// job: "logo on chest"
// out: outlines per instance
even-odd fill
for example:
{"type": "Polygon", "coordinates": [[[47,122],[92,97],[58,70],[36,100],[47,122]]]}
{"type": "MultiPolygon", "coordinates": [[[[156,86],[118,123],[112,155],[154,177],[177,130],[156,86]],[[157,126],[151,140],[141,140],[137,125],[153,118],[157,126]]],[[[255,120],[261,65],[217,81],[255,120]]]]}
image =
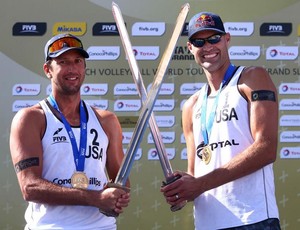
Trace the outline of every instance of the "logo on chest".
{"type": "Polygon", "coordinates": [[[64,143],[68,143],[67,138],[67,137],[63,135],[59,135],[60,133],[63,129],[64,128],[58,128],[53,134],[53,143],[51,144],[64,143]]]}
{"type": "Polygon", "coordinates": [[[204,142],[202,142],[197,146],[196,153],[198,157],[199,157],[202,161],[204,157],[205,159],[205,152],[203,152],[204,147],[205,148],[208,148],[210,152],[213,152],[215,149],[220,148],[231,147],[237,145],[239,145],[239,143],[235,142],[237,141],[233,139],[231,140],[220,141],[218,142],[212,143],[206,146],[205,146],[204,142]]]}
{"type": "Polygon", "coordinates": [[[238,116],[236,112],[235,108],[223,108],[222,110],[216,111],[215,118],[215,122],[218,123],[230,121],[234,119],[234,120],[238,120],[238,116]]]}
{"type": "MultiPolygon", "coordinates": [[[[95,129],[90,129],[89,134],[91,138],[91,141],[87,146],[85,154],[85,157],[102,161],[102,158],[104,153],[104,149],[100,143],[99,140],[99,134],[97,130],[95,129]]],[[[64,135],[62,135],[61,130],[62,132],[63,128],[58,128],[53,134],[52,140],[53,142],[52,144],[66,143],[70,143],[69,139],[64,135]]]]}

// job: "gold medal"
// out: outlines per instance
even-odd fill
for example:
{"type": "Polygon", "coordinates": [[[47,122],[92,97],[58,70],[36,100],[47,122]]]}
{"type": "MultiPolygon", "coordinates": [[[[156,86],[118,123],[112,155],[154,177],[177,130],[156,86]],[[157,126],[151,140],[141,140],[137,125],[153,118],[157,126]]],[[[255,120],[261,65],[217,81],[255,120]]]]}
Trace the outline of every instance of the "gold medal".
{"type": "Polygon", "coordinates": [[[202,151],[202,158],[204,162],[206,165],[209,164],[209,163],[211,159],[212,153],[211,149],[209,145],[208,145],[204,147],[202,151]]]}
{"type": "Polygon", "coordinates": [[[73,175],[72,174],[71,181],[72,187],[77,188],[83,189],[87,189],[88,185],[89,185],[89,181],[86,175],[84,174],[86,173],[76,171],[73,175]]]}

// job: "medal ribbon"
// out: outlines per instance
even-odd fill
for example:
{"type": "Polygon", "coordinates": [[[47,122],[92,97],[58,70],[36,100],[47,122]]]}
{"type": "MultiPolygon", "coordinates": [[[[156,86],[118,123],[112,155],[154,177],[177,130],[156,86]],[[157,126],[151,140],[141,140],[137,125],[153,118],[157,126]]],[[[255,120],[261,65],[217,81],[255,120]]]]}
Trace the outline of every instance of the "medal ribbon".
{"type": "Polygon", "coordinates": [[[80,104],[80,140],[79,149],[78,149],[75,136],[70,125],[62,113],[59,109],[57,104],[52,94],[48,97],[48,98],[51,105],[60,113],[61,117],[61,118],[69,136],[71,143],[73,151],[74,160],[76,168],[76,171],[84,172],[85,155],[87,142],[87,119],[86,114],[84,110],[83,102],[81,99],[80,104]]]}
{"type": "Polygon", "coordinates": [[[201,116],[201,130],[203,137],[205,146],[206,145],[209,143],[209,138],[211,131],[213,123],[213,119],[214,120],[218,102],[221,90],[225,85],[229,79],[232,75],[235,69],[235,66],[231,64],[230,64],[221,83],[215,99],[214,102],[213,106],[210,112],[207,122],[206,121],[207,104],[208,90],[208,84],[206,84],[206,91],[204,94],[202,109],[201,116]]]}

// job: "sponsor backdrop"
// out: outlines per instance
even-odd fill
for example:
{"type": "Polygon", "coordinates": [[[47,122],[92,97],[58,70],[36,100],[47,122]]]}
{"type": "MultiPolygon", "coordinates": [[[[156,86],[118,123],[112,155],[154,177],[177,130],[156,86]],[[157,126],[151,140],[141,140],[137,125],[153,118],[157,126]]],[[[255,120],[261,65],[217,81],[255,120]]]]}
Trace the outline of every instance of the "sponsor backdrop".
{"type": "MultiPolygon", "coordinates": [[[[113,111],[118,114],[124,133],[124,149],[126,149],[141,109],[141,105],[111,11],[111,1],[98,0],[82,1],[77,0],[49,1],[29,0],[25,1],[5,0],[1,2],[0,15],[0,26],[1,114],[0,202],[0,229],[7,230],[23,229],[24,223],[24,213],[26,205],[22,198],[9,153],[9,133],[11,120],[15,113],[22,108],[30,106],[49,95],[51,88],[42,70],[44,44],[55,33],[70,32],[81,37],[91,59],[87,61],[86,80],[81,92],[83,97],[95,106],[113,111]]],[[[300,61],[299,57],[300,31],[300,3],[296,0],[267,0],[263,1],[219,0],[190,0],[191,9],[188,18],[200,11],[213,11],[221,15],[225,23],[226,30],[232,34],[231,46],[229,51],[232,62],[238,65],[261,65],[265,67],[276,84],[279,94],[279,120],[280,128],[278,134],[279,141],[277,159],[274,165],[277,198],[280,212],[282,230],[299,230],[300,222],[299,210],[300,204],[299,174],[300,140],[300,61]]],[[[172,213],[159,191],[161,184],[164,178],[152,138],[147,128],[134,164],[131,175],[132,193],[132,201],[129,208],[117,219],[120,230],[137,229],[193,229],[192,203],[188,203],[181,211],[172,213]]],[[[185,47],[187,38],[185,27],[176,47],[173,58],[170,64],[159,96],[154,108],[157,121],[172,165],[174,169],[185,170],[187,165],[185,143],[182,133],[181,118],[182,103],[192,94],[201,88],[205,80],[202,70],[195,64],[192,56],[185,47]]],[[[150,86],[163,53],[170,37],[181,6],[185,1],[166,0],[162,1],[131,0],[115,1],[121,8],[146,87],[150,86]]]]}

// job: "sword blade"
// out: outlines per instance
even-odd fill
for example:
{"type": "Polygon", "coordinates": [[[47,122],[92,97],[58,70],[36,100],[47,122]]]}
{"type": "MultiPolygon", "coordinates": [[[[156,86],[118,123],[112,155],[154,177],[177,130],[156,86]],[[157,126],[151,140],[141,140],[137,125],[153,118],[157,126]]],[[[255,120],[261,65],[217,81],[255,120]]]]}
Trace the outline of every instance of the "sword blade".
{"type": "MultiPolygon", "coordinates": [[[[122,14],[118,6],[113,3],[113,8],[114,16],[118,29],[123,46],[127,57],[134,81],[138,91],[140,97],[143,103],[145,103],[147,99],[147,92],[143,81],[142,76],[139,70],[138,64],[136,60],[128,33],[125,24],[122,14]]],[[[173,172],[171,165],[167,156],[166,150],[160,133],[153,112],[150,116],[149,123],[150,130],[157,150],[164,175],[167,180],[172,176],[173,172]]]]}
{"type": "MultiPolygon", "coordinates": [[[[162,160],[161,162],[163,166],[165,176],[168,178],[173,172],[165,151],[154,116],[151,114],[159,91],[161,87],[165,73],[171,59],[175,47],[182,30],[186,18],[189,10],[189,4],[185,3],[182,7],[178,17],[176,21],[174,30],[172,36],[159,64],[158,69],[153,81],[151,88],[147,97],[146,91],[139,70],[138,66],[135,60],[132,62],[131,69],[134,76],[138,76],[136,79],[139,92],[143,102],[144,102],[142,110],[138,120],[132,137],[128,147],[120,169],[115,180],[115,184],[125,185],[131,170],[135,155],[140,143],[147,124],[150,118],[150,126],[152,134],[155,136],[155,142],[158,146],[162,160]]],[[[114,17],[118,22],[122,22],[126,31],[125,25],[119,8],[117,4],[113,2],[112,7],[114,17]]],[[[127,53],[128,57],[132,58],[133,53],[127,53]]],[[[127,32],[125,34],[129,42],[127,46],[130,42],[127,32]]]]}

